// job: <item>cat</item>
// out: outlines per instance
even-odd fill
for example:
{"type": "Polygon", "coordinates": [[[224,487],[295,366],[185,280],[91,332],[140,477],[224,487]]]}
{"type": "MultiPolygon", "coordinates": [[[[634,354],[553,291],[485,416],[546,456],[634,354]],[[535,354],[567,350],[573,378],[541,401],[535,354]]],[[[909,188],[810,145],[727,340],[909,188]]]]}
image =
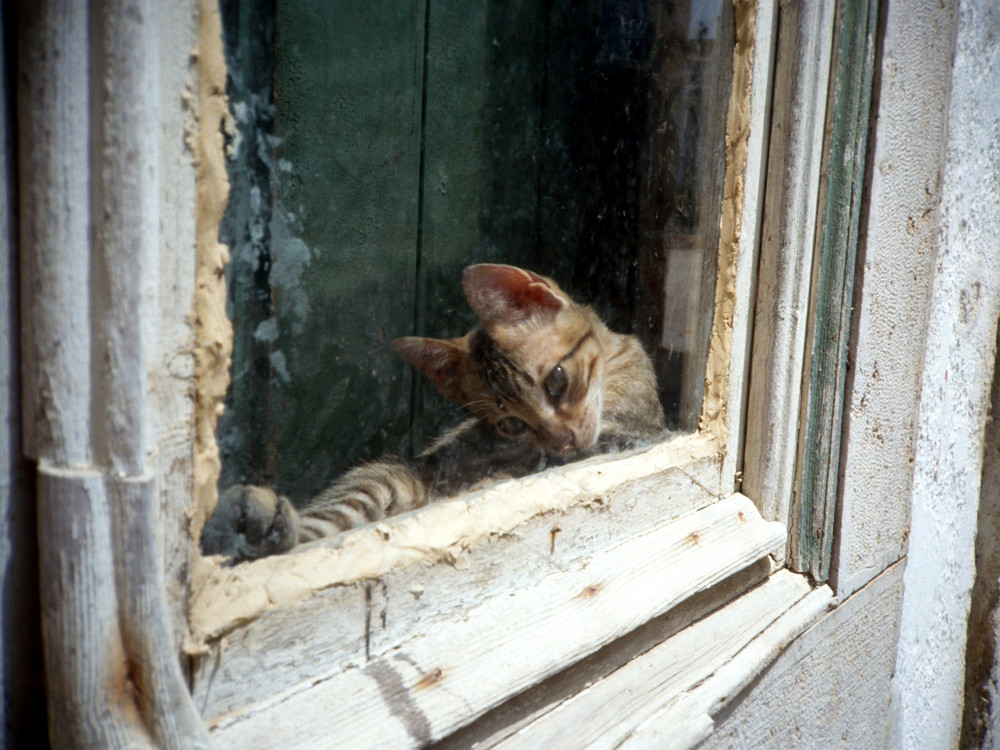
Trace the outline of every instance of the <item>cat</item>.
{"type": "Polygon", "coordinates": [[[351,469],[299,509],[269,488],[237,485],[226,490],[202,532],[201,545],[204,554],[224,554],[236,562],[284,552],[297,544],[322,538],[457,494],[497,479],[520,477],[550,466],[664,437],[666,429],[651,361],[636,337],[611,332],[590,308],[574,302],[550,279],[511,265],[477,264],[464,269],[463,290],[481,325],[462,337],[451,339],[404,337],[393,342],[394,351],[434,382],[442,395],[463,405],[472,415],[414,458],[386,457],[351,469]]]}

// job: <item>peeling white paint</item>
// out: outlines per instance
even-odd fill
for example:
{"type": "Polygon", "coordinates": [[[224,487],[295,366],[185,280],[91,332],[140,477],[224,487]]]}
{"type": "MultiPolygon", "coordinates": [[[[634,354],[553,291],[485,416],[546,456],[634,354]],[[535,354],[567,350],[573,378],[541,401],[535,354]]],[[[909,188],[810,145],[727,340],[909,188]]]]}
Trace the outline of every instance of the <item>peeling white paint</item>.
{"type": "Polygon", "coordinates": [[[893,747],[957,747],[962,719],[967,619],[975,573],[974,550],[986,419],[994,365],[997,322],[1000,311],[1000,172],[1000,55],[996,42],[1000,35],[1000,10],[992,0],[968,0],[960,3],[948,123],[937,264],[933,282],[914,456],[912,519],[893,693],[891,735],[893,747]]]}

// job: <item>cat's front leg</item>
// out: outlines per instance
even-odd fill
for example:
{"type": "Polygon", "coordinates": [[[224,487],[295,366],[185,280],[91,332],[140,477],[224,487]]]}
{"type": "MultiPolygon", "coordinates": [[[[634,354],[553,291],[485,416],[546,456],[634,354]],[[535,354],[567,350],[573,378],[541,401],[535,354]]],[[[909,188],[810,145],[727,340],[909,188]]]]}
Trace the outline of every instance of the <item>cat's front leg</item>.
{"type": "Polygon", "coordinates": [[[426,472],[426,457],[414,459],[386,457],[353,468],[314,497],[302,508],[300,518],[300,541],[305,542],[327,537],[400,513],[425,506],[433,497],[426,472]]]}
{"type": "Polygon", "coordinates": [[[272,489],[248,485],[236,485],[226,490],[220,498],[212,515],[203,527],[200,543],[203,555],[221,554],[231,558],[236,562],[255,559],[288,551],[298,543],[300,523],[298,513],[286,497],[277,495],[272,489]]]}

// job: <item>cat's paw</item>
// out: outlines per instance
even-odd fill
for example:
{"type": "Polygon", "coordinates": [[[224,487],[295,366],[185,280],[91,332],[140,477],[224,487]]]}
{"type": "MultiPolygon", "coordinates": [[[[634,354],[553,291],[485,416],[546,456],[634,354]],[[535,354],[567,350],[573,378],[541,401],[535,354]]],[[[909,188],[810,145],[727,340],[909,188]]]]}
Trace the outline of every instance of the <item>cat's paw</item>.
{"type": "Polygon", "coordinates": [[[220,554],[232,558],[235,563],[284,552],[294,547],[298,540],[299,526],[298,513],[286,497],[277,495],[272,489],[248,485],[236,485],[226,490],[220,498],[213,513],[202,530],[200,542],[202,553],[206,555],[220,554]]]}

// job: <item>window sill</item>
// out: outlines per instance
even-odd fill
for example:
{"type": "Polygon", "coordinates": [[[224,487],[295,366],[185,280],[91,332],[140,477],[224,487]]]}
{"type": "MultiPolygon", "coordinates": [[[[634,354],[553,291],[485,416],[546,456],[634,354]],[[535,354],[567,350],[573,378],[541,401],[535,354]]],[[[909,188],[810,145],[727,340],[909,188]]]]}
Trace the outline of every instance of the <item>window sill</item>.
{"type": "MultiPolygon", "coordinates": [[[[372,746],[415,747],[446,736],[500,703],[784,546],[785,527],[762,519],[751,501],[740,495],[732,495],[608,546],[591,556],[542,565],[546,575],[533,575],[529,567],[510,566],[509,544],[524,545],[526,540],[512,536],[495,540],[499,552],[493,563],[462,572],[448,566],[397,571],[374,582],[351,587],[337,586],[291,610],[273,613],[223,639],[195,673],[194,696],[218,747],[329,747],[372,746]]],[[[636,730],[655,731],[660,713],[683,710],[684,718],[702,716],[703,687],[656,704],[658,712],[636,730]]],[[[706,656],[696,667],[715,676],[704,684],[727,686],[743,684],[735,677],[706,656]]],[[[738,628],[751,647],[766,624],[738,628]]],[[[756,591],[774,589],[768,583],[721,611],[758,601],[756,591]]],[[[783,610],[770,599],[759,606],[772,617],[783,610]]],[[[735,642],[731,665],[750,660],[735,642]]],[[[732,615],[696,623],[723,622],[723,632],[731,627],[732,615]]],[[[705,676],[674,681],[682,688],[697,684],[705,676]]],[[[704,633],[712,652],[720,636],[704,633]]],[[[790,573],[771,577],[780,584],[790,573]]]]}
{"type": "MultiPolygon", "coordinates": [[[[296,549],[291,553],[230,567],[220,565],[221,559],[199,558],[193,567],[190,618],[192,640],[187,650],[196,654],[221,637],[275,609],[290,606],[332,586],[380,577],[392,570],[416,564],[444,562],[462,567],[470,551],[488,540],[523,528],[530,519],[585,506],[598,507],[615,516],[600,523],[607,529],[611,520],[618,536],[630,536],[663,521],[697,509],[732,490],[722,480],[722,458],[715,440],[701,434],[684,434],[650,448],[600,456],[519,479],[504,482],[296,549]]],[[[589,556],[595,549],[573,538],[578,556],[589,556]]],[[[566,533],[555,545],[564,559],[569,552],[566,533]]]]}
{"type": "Polygon", "coordinates": [[[575,747],[658,748],[679,750],[694,747],[714,730],[714,717],[778,656],[781,651],[810,626],[828,609],[834,597],[827,585],[812,590],[805,577],[782,569],[756,588],[680,632],[593,684],[505,737],[480,744],[505,750],[557,746],[568,741],[575,747]]]}

